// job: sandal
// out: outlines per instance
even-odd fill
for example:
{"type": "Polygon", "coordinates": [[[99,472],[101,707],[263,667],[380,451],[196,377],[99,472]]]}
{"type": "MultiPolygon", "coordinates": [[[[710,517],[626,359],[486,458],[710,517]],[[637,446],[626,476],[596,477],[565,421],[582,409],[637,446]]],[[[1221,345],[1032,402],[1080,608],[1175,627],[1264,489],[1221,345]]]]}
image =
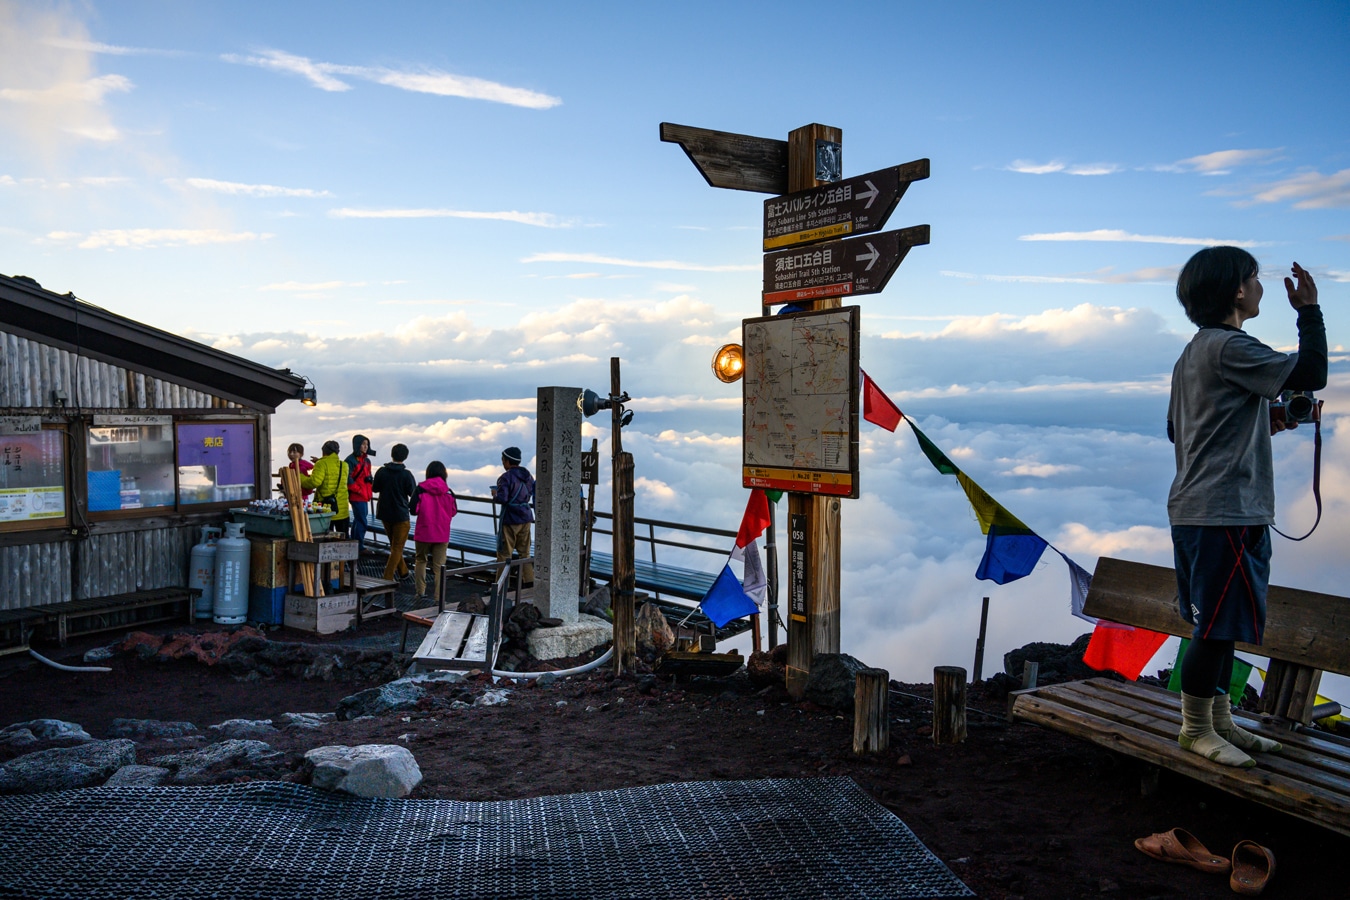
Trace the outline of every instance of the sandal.
{"type": "Polygon", "coordinates": [[[1249,896],[1257,896],[1265,889],[1275,870],[1275,859],[1273,853],[1267,848],[1249,840],[1245,840],[1238,843],[1234,848],[1232,856],[1232,871],[1230,877],[1230,887],[1236,893],[1249,896]]]}
{"type": "Polygon", "coordinates": [[[1154,834],[1148,837],[1135,839],[1134,846],[1145,854],[1160,861],[1184,864],[1201,871],[1213,874],[1228,874],[1231,866],[1229,860],[1212,854],[1202,843],[1185,829],[1175,828],[1167,832],[1154,834]]]}

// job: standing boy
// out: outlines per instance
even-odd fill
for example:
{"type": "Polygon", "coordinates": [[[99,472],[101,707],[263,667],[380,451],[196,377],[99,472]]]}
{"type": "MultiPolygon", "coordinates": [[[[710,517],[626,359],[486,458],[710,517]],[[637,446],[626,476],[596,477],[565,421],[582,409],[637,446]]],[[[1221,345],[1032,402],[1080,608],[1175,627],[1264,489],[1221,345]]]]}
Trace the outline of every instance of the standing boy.
{"type": "Polygon", "coordinates": [[[1297,262],[1284,280],[1289,303],[1297,311],[1298,353],[1284,355],[1241,330],[1244,321],[1258,316],[1263,293],[1257,260],[1236,247],[1213,247],[1196,253],[1181,270],[1176,291],[1189,319],[1201,328],[1180,355],[1172,376],[1167,432],[1174,442],[1177,473],[1168,498],[1181,615],[1196,627],[1181,666],[1183,722],[1178,739],[1181,746],[1220,764],[1247,768],[1256,764],[1245,751],[1278,752],[1280,743],[1249,733],[1233,723],[1228,692],[1236,641],[1260,645],[1264,628],[1271,547],[1268,529],[1275,522],[1271,434],[1288,428],[1280,408],[1272,419],[1270,404],[1284,390],[1317,391],[1326,385],[1328,348],[1314,279],[1297,262]]]}
{"type": "MultiPolygon", "coordinates": [[[[521,465],[522,453],[518,447],[508,447],[502,452],[502,465],[505,471],[499,478],[493,493],[495,500],[502,505],[501,523],[497,557],[499,561],[511,560],[514,550],[523,560],[531,556],[531,525],[534,521],[535,480],[526,468],[521,465]]],[[[521,582],[526,586],[533,585],[534,571],[532,562],[522,565],[521,582]]]]}
{"type": "Polygon", "coordinates": [[[404,551],[410,528],[409,502],[417,486],[414,475],[404,465],[409,451],[405,444],[394,444],[390,452],[392,461],[380,467],[374,476],[373,491],[379,494],[376,515],[381,522],[389,541],[390,553],[383,575],[385,581],[408,577],[410,571],[404,558],[404,551]]]}

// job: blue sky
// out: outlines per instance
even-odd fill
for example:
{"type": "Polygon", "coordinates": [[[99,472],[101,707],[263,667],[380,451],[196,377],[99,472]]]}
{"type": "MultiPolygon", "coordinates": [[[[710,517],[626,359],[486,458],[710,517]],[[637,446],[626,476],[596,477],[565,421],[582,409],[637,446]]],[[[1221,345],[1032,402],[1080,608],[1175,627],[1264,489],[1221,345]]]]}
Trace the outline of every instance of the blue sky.
{"type": "MultiPolygon", "coordinates": [[[[910,188],[889,226],[932,225],[932,245],[913,249],[883,294],[861,298],[864,367],[991,494],[1090,570],[1099,553],[1167,563],[1165,500],[1172,458],[1161,428],[1171,365],[1190,332],[1172,294],[1176,270],[1195,249],[1217,242],[1248,245],[1266,269],[1264,312],[1248,329],[1274,346],[1291,347],[1296,333],[1278,281],[1295,259],[1317,276],[1335,355],[1327,402],[1324,524],[1307,543],[1276,543],[1276,582],[1344,593],[1350,471],[1342,457],[1350,376],[1343,347],[1350,330],[1350,10],[1342,3],[1019,4],[802,3],[566,4],[350,4],[0,3],[0,271],[313,378],[324,404],[315,411],[283,408],[275,428],[279,445],[366,432],[381,446],[404,440],[416,461],[444,458],[457,488],[481,492],[505,443],[533,449],[533,391],[538,384],[607,385],[609,356],[620,355],[638,415],[624,443],[638,455],[639,513],[734,527],[739,515],[739,389],[711,379],[710,353],[758,311],[761,195],[708,188],[677,146],[658,141],[660,121],[780,138],[810,121],[843,128],[845,176],[928,156],[933,177],[910,188]]],[[[926,680],[931,665],[968,661],[982,593],[996,596],[989,658],[1032,639],[1072,639],[1083,624],[1067,616],[1067,577],[1057,558],[1005,589],[973,580],[983,541],[955,482],[927,469],[910,436],[863,428],[863,497],[845,507],[844,648],[903,677],[926,680]]],[[[1278,442],[1280,517],[1291,529],[1312,520],[1307,430],[1278,442]]]]}

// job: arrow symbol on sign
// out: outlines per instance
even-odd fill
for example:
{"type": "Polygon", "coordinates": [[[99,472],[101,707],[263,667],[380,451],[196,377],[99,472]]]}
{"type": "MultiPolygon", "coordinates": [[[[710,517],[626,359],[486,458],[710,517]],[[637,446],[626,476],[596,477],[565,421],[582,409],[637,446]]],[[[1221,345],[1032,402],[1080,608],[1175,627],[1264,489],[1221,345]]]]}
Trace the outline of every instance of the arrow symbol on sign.
{"type": "Polygon", "coordinates": [[[866,254],[860,254],[855,257],[858,261],[868,260],[865,271],[870,271],[881,256],[880,252],[876,250],[872,243],[867,242],[866,246],[869,252],[866,254]]]}
{"type": "Polygon", "coordinates": [[[867,191],[857,193],[858,199],[867,198],[867,202],[864,209],[869,209],[880,192],[874,184],[870,180],[866,180],[865,183],[868,189],[867,191]]]}

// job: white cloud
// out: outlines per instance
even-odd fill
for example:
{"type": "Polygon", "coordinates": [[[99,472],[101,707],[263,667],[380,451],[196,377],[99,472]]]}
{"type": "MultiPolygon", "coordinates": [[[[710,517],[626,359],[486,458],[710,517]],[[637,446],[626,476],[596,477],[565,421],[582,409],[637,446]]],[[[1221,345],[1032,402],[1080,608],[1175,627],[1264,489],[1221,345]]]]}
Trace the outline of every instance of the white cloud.
{"type": "Polygon", "coordinates": [[[76,18],[68,6],[10,3],[0,3],[0,100],[0,136],[17,151],[30,154],[43,165],[51,165],[59,160],[67,149],[87,141],[106,143],[119,139],[121,135],[105,106],[107,96],[132,90],[132,81],[121,74],[98,73],[90,51],[53,52],[48,41],[87,41],[89,36],[83,23],[76,18]]]}
{"type": "Polygon", "coordinates": [[[1327,273],[1331,278],[1332,281],[1339,283],[1346,283],[1350,282],[1350,271],[1332,270],[1328,270],[1327,273]]]}
{"type": "MultiPolygon", "coordinates": [[[[333,196],[329,191],[304,188],[291,188],[265,184],[251,184],[202,178],[185,178],[181,183],[195,189],[231,195],[240,195],[265,198],[276,197],[321,198],[333,196]]],[[[181,182],[171,179],[165,182],[175,187],[181,182]]]]}
{"type": "Polygon", "coordinates": [[[275,235],[266,233],[242,232],[228,232],[217,229],[160,229],[141,228],[137,229],[113,229],[97,230],[86,235],[74,232],[54,231],[47,235],[48,240],[58,242],[79,241],[77,246],[83,249],[133,248],[138,249],[235,243],[269,239],[275,235]]]}
{"type": "Polygon", "coordinates": [[[1113,163],[1074,164],[1070,165],[1058,160],[1042,163],[1020,159],[1014,161],[1007,166],[1007,170],[1021,173],[1038,175],[1060,173],[1083,176],[1096,176],[1112,174],[1121,171],[1121,167],[1113,163]]]}
{"type": "Polygon", "coordinates": [[[1109,267],[1087,275],[1016,275],[978,274],[947,270],[940,270],[939,275],[966,280],[983,280],[993,282],[1053,284],[1114,284],[1165,283],[1174,282],[1180,266],[1146,268],[1124,273],[1113,273],[1109,267]]]}
{"type": "Polygon", "coordinates": [[[427,67],[415,71],[320,62],[278,50],[264,50],[253,56],[226,54],[221,58],[228,62],[250,65],[285,73],[299,75],[321,90],[336,92],[351,90],[351,85],[334,76],[340,75],[357,78],[417,93],[477,99],[534,109],[547,109],[561,104],[560,98],[533,91],[473,77],[455,75],[427,67]]]}
{"type": "Polygon", "coordinates": [[[1115,531],[1097,531],[1080,522],[1068,522],[1062,526],[1055,540],[1056,545],[1071,555],[1075,554],[1117,557],[1145,557],[1155,560],[1165,560],[1170,556],[1172,548],[1170,529],[1158,526],[1137,525],[1115,531]]]}
{"type": "Polygon", "coordinates": [[[331,281],[307,283],[291,281],[275,283],[262,286],[257,290],[264,291],[309,292],[316,291],[322,291],[350,287],[363,287],[368,284],[364,282],[331,281]]]}
{"type": "Polygon", "coordinates": [[[452,218],[507,221],[544,228],[558,228],[571,227],[572,223],[549,213],[510,211],[477,211],[425,208],[403,208],[367,210],[347,208],[329,210],[329,217],[344,219],[397,219],[452,218]]]}
{"type": "Polygon", "coordinates": [[[1078,465],[1024,462],[1015,464],[1006,470],[1005,474],[1017,476],[1040,478],[1048,478],[1072,472],[1080,471],[1082,467],[1078,465]]]}
{"type": "Polygon", "coordinates": [[[185,55],[182,51],[121,46],[86,40],[77,40],[62,38],[48,38],[44,42],[47,46],[88,53],[121,56],[166,56],[171,57],[185,55]]]}
{"type": "Polygon", "coordinates": [[[1045,163],[1037,163],[1032,160],[1015,160],[1007,166],[1007,170],[1027,174],[1048,174],[1060,172],[1066,168],[1065,163],[1056,160],[1045,163]]]}
{"type": "Polygon", "coordinates": [[[1225,245],[1241,247],[1251,247],[1264,246],[1263,242],[1224,239],[1136,234],[1117,229],[1098,229],[1084,232],[1058,232],[1021,235],[1018,239],[1024,241],[1051,241],[1066,242],[1081,241],[1151,243],[1190,246],[1218,246],[1225,245]]]}
{"type": "Polygon", "coordinates": [[[634,260],[589,253],[541,252],[522,259],[521,263],[564,262],[637,268],[682,271],[724,272],[741,271],[760,271],[760,264],[716,265],[701,264],[670,260],[634,260]]]}
{"type": "Polygon", "coordinates": [[[1252,199],[1257,203],[1293,202],[1294,209],[1350,208],[1350,167],[1328,175],[1323,175],[1319,172],[1305,172],[1257,189],[1252,199]]]}
{"type": "Polygon", "coordinates": [[[1252,163],[1267,161],[1281,151],[1281,147],[1272,149],[1239,149],[1218,151],[1181,160],[1174,166],[1179,169],[1210,175],[1228,174],[1232,168],[1252,163]]]}

